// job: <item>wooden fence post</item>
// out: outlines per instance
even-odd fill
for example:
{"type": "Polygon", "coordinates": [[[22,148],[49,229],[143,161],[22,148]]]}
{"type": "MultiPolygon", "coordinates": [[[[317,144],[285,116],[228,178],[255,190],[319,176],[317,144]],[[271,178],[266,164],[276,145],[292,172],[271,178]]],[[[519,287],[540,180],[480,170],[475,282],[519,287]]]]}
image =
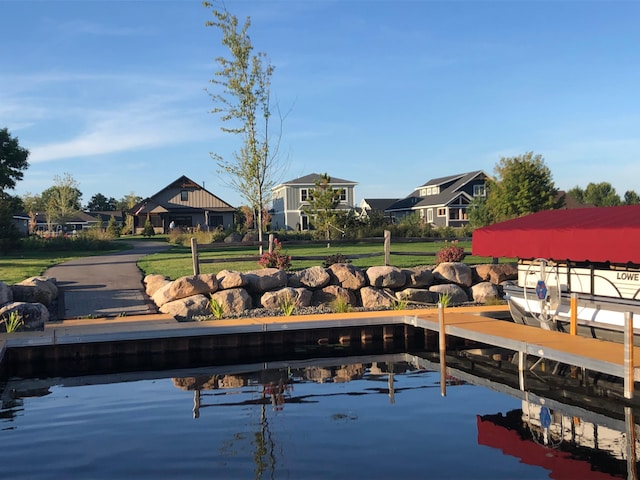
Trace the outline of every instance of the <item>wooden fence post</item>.
{"type": "Polygon", "coordinates": [[[274,237],[273,233],[270,233],[268,239],[268,251],[269,253],[273,253],[274,237]]]}
{"type": "Polygon", "coordinates": [[[391,232],[388,230],[384,230],[384,263],[386,267],[390,264],[390,244],[391,232]]]}
{"type": "Polygon", "coordinates": [[[633,312],[625,312],[624,335],[624,397],[628,399],[633,398],[635,373],[634,362],[634,345],[633,312]]]}
{"type": "Polygon", "coordinates": [[[199,273],[199,267],[198,248],[197,241],[195,237],[191,237],[191,247],[192,255],[193,269],[194,275],[198,275],[199,273]]]}

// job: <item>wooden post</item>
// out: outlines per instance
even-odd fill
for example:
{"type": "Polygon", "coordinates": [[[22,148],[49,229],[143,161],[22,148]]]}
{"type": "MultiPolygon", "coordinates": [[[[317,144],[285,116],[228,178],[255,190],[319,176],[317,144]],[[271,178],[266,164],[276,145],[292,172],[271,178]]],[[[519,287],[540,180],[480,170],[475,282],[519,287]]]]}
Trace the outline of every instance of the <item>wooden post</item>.
{"type": "Polygon", "coordinates": [[[385,266],[389,266],[390,262],[390,246],[391,232],[387,230],[384,230],[384,261],[385,266]]]}
{"type": "Polygon", "coordinates": [[[275,236],[271,233],[268,238],[268,251],[269,253],[273,253],[274,237],[275,236]]]}
{"type": "Polygon", "coordinates": [[[521,391],[525,391],[525,371],[527,359],[527,355],[526,352],[520,351],[518,353],[518,364],[519,382],[519,386],[521,391]]]}
{"type": "Polygon", "coordinates": [[[440,376],[441,394],[444,398],[446,395],[446,335],[445,328],[444,307],[442,303],[438,303],[439,332],[439,346],[440,368],[440,376]]]}
{"type": "Polygon", "coordinates": [[[637,480],[638,478],[636,468],[637,457],[636,444],[637,439],[635,421],[632,407],[626,405],[624,408],[625,415],[626,437],[626,442],[627,474],[627,479],[632,480],[637,480]]]}
{"type": "Polygon", "coordinates": [[[570,334],[575,336],[577,333],[577,294],[572,292],[570,300],[570,334]]]}
{"type": "Polygon", "coordinates": [[[195,237],[191,237],[191,247],[192,255],[193,269],[194,275],[198,275],[199,273],[199,267],[198,250],[197,241],[195,237]]]}
{"type": "Polygon", "coordinates": [[[635,371],[634,366],[634,341],[633,336],[634,332],[633,325],[633,312],[625,312],[624,337],[624,397],[628,399],[633,398],[634,388],[634,376],[635,371]]]}

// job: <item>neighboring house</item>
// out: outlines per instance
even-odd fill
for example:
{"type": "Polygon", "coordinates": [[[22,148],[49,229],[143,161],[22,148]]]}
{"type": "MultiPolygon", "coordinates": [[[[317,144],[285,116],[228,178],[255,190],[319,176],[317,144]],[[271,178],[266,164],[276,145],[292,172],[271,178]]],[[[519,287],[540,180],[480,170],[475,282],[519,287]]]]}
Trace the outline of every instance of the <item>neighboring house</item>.
{"type": "MultiPolygon", "coordinates": [[[[34,233],[44,235],[51,233],[56,235],[65,234],[70,234],[102,224],[101,225],[103,229],[107,227],[112,215],[117,224],[121,226],[123,221],[123,212],[119,211],[108,211],[82,212],[77,212],[63,223],[55,222],[51,223],[51,232],[49,232],[49,225],[46,219],[46,214],[43,212],[36,212],[35,219],[34,233]]],[[[29,215],[27,215],[28,224],[30,221],[29,215]]]]}
{"type": "Polygon", "coordinates": [[[29,215],[23,212],[13,214],[12,219],[13,219],[13,223],[19,233],[20,236],[29,236],[29,215]]]}
{"type": "MultiPolygon", "coordinates": [[[[309,192],[316,187],[315,182],[321,179],[322,175],[313,173],[308,175],[285,182],[276,186],[272,190],[271,226],[273,230],[283,229],[288,230],[308,230],[310,226],[309,217],[304,213],[303,208],[308,205],[309,192]]],[[[355,206],[354,198],[356,182],[330,176],[332,188],[343,191],[338,209],[343,210],[352,210],[355,206]]]]}
{"type": "Polygon", "coordinates": [[[236,209],[195,182],[185,176],[182,176],[155,194],[143,200],[127,212],[134,217],[134,232],[141,233],[148,217],[156,233],[166,233],[173,221],[176,227],[188,230],[195,228],[201,228],[207,230],[219,227],[226,228],[233,226],[236,209]]]}
{"type": "Polygon", "coordinates": [[[390,218],[388,213],[385,212],[389,207],[400,200],[396,198],[392,199],[384,198],[363,198],[360,203],[358,209],[358,213],[359,217],[365,219],[369,217],[372,212],[377,212],[383,215],[388,218],[390,218]]]}
{"type": "Polygon", "coordinates": [[[486,180],[492,178],[483,171],[475,171],[464,173],[430,180],[422,186],[416,188],[410,195],[388,207],[385,211],[396,222],[409,215],[416,213],[427,223],[436,226],[444,226],[459,227],[468,224],[467,208],[474,198],[486,195],[486,180]]]}

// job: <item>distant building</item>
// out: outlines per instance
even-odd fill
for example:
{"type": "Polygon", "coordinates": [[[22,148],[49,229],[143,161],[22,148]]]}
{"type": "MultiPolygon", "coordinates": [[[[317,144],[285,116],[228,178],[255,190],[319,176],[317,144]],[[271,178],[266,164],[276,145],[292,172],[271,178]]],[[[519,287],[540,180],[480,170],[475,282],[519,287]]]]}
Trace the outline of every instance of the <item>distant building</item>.
{"type": "MultiPolygon", "coordinates": [[[[276,186],[272,190],[272,196],[271,226],[273,230],[283,229],[288,230],[308,230],[310,225],[308,216],[304,213],[303,208],[308,205],[309,191],[317,187],[315,182],[321,179],[322,175],[314,173],[285,182],[276,186]]],[[[332,188],[343,190],[338,210],[352,210],[355,206],[355,182],[330,176],[332,188]]]]}

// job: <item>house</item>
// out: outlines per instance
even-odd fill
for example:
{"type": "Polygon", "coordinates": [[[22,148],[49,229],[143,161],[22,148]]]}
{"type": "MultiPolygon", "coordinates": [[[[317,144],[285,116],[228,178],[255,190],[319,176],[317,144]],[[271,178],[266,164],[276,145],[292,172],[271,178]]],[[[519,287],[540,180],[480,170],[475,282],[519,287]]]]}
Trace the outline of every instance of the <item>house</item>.
{"type": "Polygon", "coordinates": [[[82,211],[76,212],[62,223],[57,221],[48,224],[46,212],[39,212],[35,212],[32,219],[27,214],[27,220],[33,230],[33,233],[41,235],[62,235],[69,234],[100,225],[104,228],[106,228],[112,216],[120,227],[123,223],[123,212],[119,211],[82,211]]]}
{"type": "Polygon", "coordinates": [[[358,216],[363,219],[369,218],[371,214],[375,212],[383,215],[387,218],[390,218],[388,213],[385,212],[389,207],[400,200],[396,198],[363,198],[360,203],[358,207],[358,216]]]}
{"type": "Polygon", "coordinates": [[[459,227],[468,224],[467,208],[474,198],[486,195],[486,180],[492,178],[481,170],[433,179],[415,189],[411,194],[388,207],[385,211],[396,222],[406,216],[416,213],[427,223],[436,226],[442,226],[459,227]]]}
{"type": "Polygon", "coordinates": [[[182,176],[150,197],[146,198],[130,209],[128,213],[134,217],[134,232],[141,233],[148,217],[156,233],[166,233],[172,221],[176,227],[188,230],[198,227],[207,230],[219,227],[226,228],[233,226],[236,209],[186,176],[182,176]]]}
{"type": "MultiPolygon", "coordinates": [[[[309,204],[309,192],[316,187],[316,181],[320,180],[322,175],[315,173],[285,182],[276,186],[272,190],[271,226],[273,230],[283,229],[288,230],[308,230],[310,226],[309,218],[302,209],[309,204]]],[[[352,210],[355,206],[354,198],[356,182],[330,176],[332,188],[342,191],[340,202],[338,209],[343,210],[352,210]]]]}

